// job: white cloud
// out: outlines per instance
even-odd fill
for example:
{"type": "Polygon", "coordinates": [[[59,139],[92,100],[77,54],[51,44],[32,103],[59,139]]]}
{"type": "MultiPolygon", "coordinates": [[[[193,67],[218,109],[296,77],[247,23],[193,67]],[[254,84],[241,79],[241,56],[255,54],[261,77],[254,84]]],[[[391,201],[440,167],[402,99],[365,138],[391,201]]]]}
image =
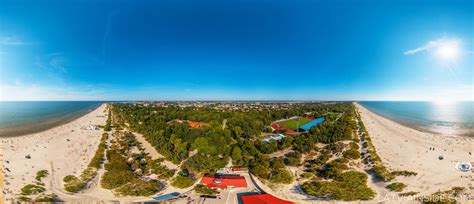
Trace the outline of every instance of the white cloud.
{"type": "Polygon", "coordinates": [[[35,62],[34,64],[38,67],[44,70],[51,72],[67,73],[68,59],[68,57],[62,53],[52,53],[41,57],[37,57],[35,58],[35,62]]]}
{"type": "Polygon", "coordinates": [[[115,94],[115,91],[110,91],[100,87],[94,86],[77,86],[73,87],[65,85],[61,86],[49,86],[34,84],[30,84],[18,83],[14,82],[9,84],[0,84],[0,101],[18,101],[59,100],[113,100],[118,97],[110,94],[115,94]]]}
{"type": "Polygon", "coordinates": [[[441,38],[434,40],[430,41],[423,45],[419,47],[405,51],[403,54],[405,55],[409,55],[414,54],[425,51],[434,51],[447,46],[447,45],[452,46],[450,45],[460,46],[461,41],[459,39],[451,38],[441,38]]]}
{"type": "Polygon", "coordinates": [[[23,45],[27,44],[27,43],[18,38],[19,37],[13,36],[2,36],[4,37],[0,37],[0,45],[23,45]]]}

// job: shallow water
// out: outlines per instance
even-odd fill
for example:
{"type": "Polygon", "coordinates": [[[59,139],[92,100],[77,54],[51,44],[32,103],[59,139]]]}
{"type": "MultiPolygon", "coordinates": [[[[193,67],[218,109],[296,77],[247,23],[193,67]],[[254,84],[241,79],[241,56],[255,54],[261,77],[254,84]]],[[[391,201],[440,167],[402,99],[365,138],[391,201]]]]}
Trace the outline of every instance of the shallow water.
{"type": "Polygon", "coordinates": [[[444,103],[430,102],[419,102],[371,101],[367,101],[363,102],[357,102],[372,111],[382,116],[400,123],[424,130],[437,133],[449,135],[474,135],[474,102],[470,101],[444,103]]]}
{"type": "Polygon", "coordinates": [[[0,136],[15,136],[22,133],[31,133],[47,129],[78,117],[98,107],[102,102],[78,101],[25,101],[19,102],[11,101],[5,102],[0,102],[0,136]]]}

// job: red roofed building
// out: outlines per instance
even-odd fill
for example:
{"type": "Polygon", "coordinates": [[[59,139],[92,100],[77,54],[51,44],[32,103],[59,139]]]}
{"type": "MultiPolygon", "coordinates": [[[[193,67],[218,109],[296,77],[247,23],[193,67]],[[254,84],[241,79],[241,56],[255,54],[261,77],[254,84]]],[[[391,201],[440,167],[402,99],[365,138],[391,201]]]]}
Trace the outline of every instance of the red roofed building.
{"type": "Polygon", "coordinates": [[[215,188],[226,189],[230,187],[231,188],[247,188],[247,184],[245,178],[246,177],[234,175],[221,175],[223,176],[215,175],[205,175],[199,183],[205,185],[209,188],[215,188]]]}
{"type": "Polygon", "coordinates": [[[252,195],[242,196],[241,198],[243,202],[243,204],[293,204],[293,202],[283,200],[273,196],[270,194],[258,194],[256,195],[252,195]]]}

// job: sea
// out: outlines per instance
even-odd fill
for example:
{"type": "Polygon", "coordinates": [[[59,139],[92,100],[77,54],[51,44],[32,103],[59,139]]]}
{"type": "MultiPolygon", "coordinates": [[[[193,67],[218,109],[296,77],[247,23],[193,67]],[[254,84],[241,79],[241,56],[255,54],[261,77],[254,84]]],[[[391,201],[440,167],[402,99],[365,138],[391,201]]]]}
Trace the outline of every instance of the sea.
{"type": "Polygon", "coordinates": [[[431,132],[446,135],[455,135],[474,136],[474,101],[443,102],[419,101],[363,101],[358,103],[375,113],[386,118],[404,125],[412,127],[419,130],[431,132]]]}
{"type": "Polygon", "coordinates": [[[50,128],[73,120],[97,108],[103,102],[91,101],[2,101],[0,104],[0,137],[16,136],[38,132],[45,130],[50,128]]]}

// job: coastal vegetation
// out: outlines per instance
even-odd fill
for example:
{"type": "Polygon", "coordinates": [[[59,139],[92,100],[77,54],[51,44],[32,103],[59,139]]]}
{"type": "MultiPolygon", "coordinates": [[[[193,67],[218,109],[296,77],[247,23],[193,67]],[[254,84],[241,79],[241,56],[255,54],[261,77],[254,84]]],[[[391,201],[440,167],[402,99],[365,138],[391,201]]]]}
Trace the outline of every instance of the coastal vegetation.
{"type": "Polygon", "coordinates": [[[375,192],[369,188],[368,188],[366,183],[368,176],[364,173],[353,170],[349,170],[351,171],[341,172],[337,171],[331,174],[332,181],[327,181],[319,180],[307,182],[302,185],[303,190],[310,195],[318,196],[318,197],[336,200],[352,201],[355,200],[372,200],[375,196],[375,192]]]}
{"type": "Polygon", "coordinates": [[[48,175],[48,171],[46,170],[41,170],[36,173],[36,177],[35,178],[37,182],[41,182],[42,181],[40,180],[48,175]]]}
{"type": "Polygon", "coordinates": [[[105,151],[106,147],[106,142],[108,135],[108,133],[104,132],[102,135],[98,148],[94,156],[90,162],[88,166],[89,167],[91,167],[99,169],[101,166],[104,160],[105,151]]]}
{"type": "Polygon", "coordinates": [[[357,200],[369,200],[375,197],[375,192],[367,186],[367,182],[368,176],[364,173],[355,170],[350,167],[350,161],[357,158],[347,158],[343,156],[330,160],[330,158],[350,150],[356,152],[359,154],[354,145],[344,145],[344,143],[339,142],[337,143],[330,144],[320,151],[320,156],[313,160],[309,160],[305,163],[308,168],[307,171],[315,171],[317,177],[312,179],[312,180],[302,184],[302,189],[310,195],[316,196],[325,199],[342,200],[346,201],[357,200]]]}
{"type": "MultiPolygon", "coordinates": [[[[210,107],[181,107],[172,103],[164,107],[143,106],[138,104],[113,104],[111,109],[114,116],[114,127],[122,126],[142,134],[149,143],[168,160],[178,165],[183,170],[173,177],[175,171],[169,171],[162,166],[159,161],[149,161],[149,168],[163,179],[171,179],[171,185],[180,188],[186,188],[192,186],[197,178],[207,173],[215,173],[217,169],[221,168],[227,165],[230,158],[235,166],[249,167],[250,172],[257,177],[273,184],[288,184],[294,182],[295,176],[288,170],[288,166],[301,167],[305,164],[306,171],[303,177],[310,180],[303,184],[303,189],[309,194],[319,196],[326,196],[339,200],[367,200],[373,198],[375,194],[367,185],[367,175],[351,168],[349,163],[360,158],[359,146],[354,135],[357,125],[354,119],[354,107],[349,103],[319,104],[306,103],[284,109],[221,110],[217,110],[210,107]],[[261,132],[271,132],[269,127],[273,121],[296,115],[304,115],[308,117],[324,117],[325,121],[305,132],[295,135],[286,134],[286,137],[279,141],[263,142],[260,138],[261,132]],[[181,121],[198,121],[208,124],[197,128],[193,128],[181,121]],[[313,154],[318,156],[310,161],[303,161],[303,155],[313,154]],[[281,156],[275,157],[270,155],[282,151],[288,151],[281,156]],[[323,144],[325,148],[319,149],[316,144],[323,144]],[[359,193],[353,193],[355,188],[359,193]]],[[[123,160],[112,166],[122,166],[126,170],[123,160]]],[[[129,173],[122,172],[123,177],[131,177],[129,173]]],[[[120,181],[110,183],[120,184],[120,181]]],[[[205,190],[197,186],[196,189],[205,190]]]]}
{"type": "Polygon", "coordinates": [[[54,202],[56,200],[57,196],[58,195],[52,194],[47,194],[45,195],[41,195],[34,199],[36,200],[33,201],[38,202],[54,202]]]}
{"type": "Polygon", "coordinates": [[[92,180],[97,173],[97,169],[93,167],[88,167],[83,171],[79,177],[77,177],[73,175],[69,175],[63,178],[64,185],[64,189],[69,192],[78,192],[86,187],[88,182],[92,180]]]}
{"type": "Polygon", "coordinates": [[[400,171],[392,171],[391,173],[396,176],[416,176],[417,174],[418,173],[411,171],[404,170],[400,171]]]}
{"type": "Polygon", "coordinates": [[[209,188],[204,185],[200,184],[199,184],[195,186],[194,191],[199,194],[204,195],[208,195],[213,196],[217,194],[218,192],[218,190],[217,189],[213,189],[209,188]]]}
{"type": "Polygon", "coordinates": [[[79,177],[73,175],[69,175],[63,178],[64,188],[66,191],[74,193],[83,190],[87,185],[97,174],[98,169],[100,169],[104,160],[104,156],[106,147],[106,143],[108,136],[107,132],[111,125],[110,124],[111,120],[110,111],[109,112],[105,128],[101,138],[97,149],[94,156],[89,163],[87,168],[83,171],[79,177]]]}
{"type": "Polygon", "coordinates": [[[21,195],[27,196],[30,195],[38,194],[44,192],[46,190],[43,186],[39,185],[32,184],[28,184],[21,188],[21,195]]]}
{"type": "Polygon", "coordinates": [[[44,200],[41,198],[45,196],[44,195],[40,195],[37,194],[45,193],[46,189],[42,180],[42,179],[48,175],[48,171],[46,170],[41,170],[36,173],[35,180],[36,180],[34,184],[28,184],[24,186],[20,189],[20,196],[17,197],[18,200],[24,202],[29,202],[33,200],[44,200]],[[36,198],[31,200],[30,196],[34,196],[34,195],[38,195],[36,198]]]}
{"type": "Polygon", "coordinates": [[[187,188],[193,185],[196,179],[195,179],[190,175],[185,175],[182,173],[178,173],[178,175],[172,180],[171,185],[175,187],[180,188],[182,189],[187,188]]]}
{"type": "Polygon", "coordinates": [[[449,190],[441,191],[439,191],[430,195],[417,197],[417,200],[421,201],[424,204],[453,204],[457,203],[456,198],[457,197],[461,195],[461,193],[466,189],[463,187],[453,187],[449,190]]]}
{"type": "Polygon", "coordinates": [[[101,186],[106,189],[114,190],[115,194],[121,196],[149,196],[154,194],[162,189],[162,185],[159,181],[151,179],[146,179],[142,178],[142,175],[149,171],[147,159],[150,159],[142,152],[141,148],[132,133],[115,131],[113,134],[114,138],[111,146],[107,151],[106,158],[107,156],[107,162],[104,166],[106,171],[101,178],[101,186]],[[132,153],[133,149],[138,149],[141,153],[132,153]]]}
{"type": "Polygon", "coordinates": [[[367,149],[367,155],[364,155],[364,163],[373,165],[372,170],[378,179],[385,182],[389,182],[394,180],[398,176],[415,176],[418,174],[412,171],[402,170],[390,171],[387,167],[383,165],[382,161],[377,153],[377,152],[368,133],[359,113],[356,112],[356,116],[359,122],[362,133],[363,146],[367,149]]]}
{"type": "Polygon", "coordinates": [[[419,193],[414,191],[408,191],[410,192],[399,193],[398,195],[402,197],[411,196],[417,195],[419,193]]]}
{"type": "Polygon", "coordinates": [[[104,131],[111,131],[111,113],[110,108],[108,111],[106,123],[104,127],[104,131]]]}
{"type": "Polygon", "coordinates": [[[407,186],[406,184],[398,182],[394,182],[390,184],[386,187],[392,191],[398,192],[402,192],[407,186]]]}
{"type": "Polygon", "coordinates": [[[158,178],[161,179],[167,180],[173,177],[176,171],[177,170],[171,170],[169,169],[165,166],[160,163],[165,160],[163,159],[165,158],[162,158],[154,160],[149,160],[148,163],[149,168],[150,166],[151,172],[152,173],[158,175],[158,178]]]}

